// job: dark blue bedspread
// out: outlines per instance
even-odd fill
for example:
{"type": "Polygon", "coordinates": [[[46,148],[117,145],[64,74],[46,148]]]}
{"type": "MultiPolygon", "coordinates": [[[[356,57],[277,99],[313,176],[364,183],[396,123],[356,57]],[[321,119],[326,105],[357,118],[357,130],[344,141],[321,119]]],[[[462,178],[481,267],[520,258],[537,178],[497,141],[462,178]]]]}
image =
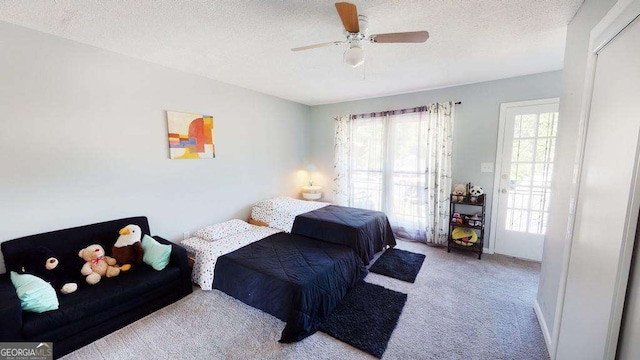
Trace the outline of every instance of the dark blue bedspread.
{"type": "Polygon", "coordinates": [[[280,341],[285,343],[299,341],[315,332],[319,324],[334,308],[352,287],[366,275],[367,271],[363,263],[353,250],[348,247],[324,242],[293,234],[277,233],[218,258],[214,273],[214,287],[247,304],[262,310],[286,322],[280,341]]]}
{"type": "Polygon", "coordinates": [[[356,208],[330,205],[325,207],[299,215],[295,218],[292,233],[336,244],[346,245],[352,248],[367,266],[373,258],[374,254],[382,250],[387,246],[393,247],[397,244],[386,214],[382,212],[356,208]]]}

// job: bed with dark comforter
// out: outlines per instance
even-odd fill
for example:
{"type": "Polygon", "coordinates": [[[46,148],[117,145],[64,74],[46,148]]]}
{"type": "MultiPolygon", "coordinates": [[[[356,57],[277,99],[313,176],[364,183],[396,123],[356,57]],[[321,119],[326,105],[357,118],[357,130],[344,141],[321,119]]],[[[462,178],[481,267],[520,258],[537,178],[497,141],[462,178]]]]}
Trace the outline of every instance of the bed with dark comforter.
{"type": "Polygon", "coordinates": [[[218,258],[214,276],[214,287],[247,304],[262,310],[286,322],[280,341],[285,343],[299,341],[315,332],[319,324],[334,308],[349,290],[353,286],[365,276],[367,271],[361,260],[351,248],[294,234],[277,233],[218,258]]]}
{"type": "Polygon", "coordinates": [[[336,244],[346,245],[352,248],[367,266],[376,253],[383,250],[387,246],[393,247],[397,244],[386,214],[382,212],[356,208],[330,205],[316,210],[310,211],[296,216],[291,233],[305,236],[336,244]]]}

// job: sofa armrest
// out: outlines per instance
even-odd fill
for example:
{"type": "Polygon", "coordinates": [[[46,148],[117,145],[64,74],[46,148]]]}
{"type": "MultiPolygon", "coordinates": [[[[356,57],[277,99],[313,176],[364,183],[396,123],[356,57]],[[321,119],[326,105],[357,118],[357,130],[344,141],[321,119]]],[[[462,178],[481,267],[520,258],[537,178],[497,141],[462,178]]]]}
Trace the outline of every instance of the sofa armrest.
{"type": "Polygon", "coordinates": [[[191,273],[192,269],[188,266],[188,262],[187,253],[186,249],[179,245],[169,241],[159,236],[153,236],[154,239],[163,244],[172,246],[172,249],[170,257],[170,263],[180,268],[181,276],[181,281],[183,290],[183,294],[186,296],[192,292],[193,287],[191,279],[191,273]]]}
{"type": "Polygon", "coordinates": [[[16,291],[7,273],[0,275],[0,319],[3,319],[0,323],[0,341],[23,341],[22,330],[22,312],[21,303],[16,293],[16,291]]]}

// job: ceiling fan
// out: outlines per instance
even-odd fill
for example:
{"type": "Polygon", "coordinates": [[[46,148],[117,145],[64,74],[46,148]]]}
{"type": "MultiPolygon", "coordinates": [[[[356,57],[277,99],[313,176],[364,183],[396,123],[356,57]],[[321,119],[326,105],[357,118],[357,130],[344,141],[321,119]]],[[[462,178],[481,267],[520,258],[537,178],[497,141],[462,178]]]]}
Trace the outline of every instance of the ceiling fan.
{"type": "Polygon", "coordinates": [[[365,59],[365,55],[361,45],[361,41],[368,41],[372,43],[424,43],[429,37],[429,33],[425,31],[377,34],[366,36],[366,32],[368,28],[368,20],[366,16],[358,15],[356,5],[345,2],[340,2],[335,4],[336,8],[344,27],[346,36],[346,40],[342,41],[335,41],[299,47],[290,49],[293,51],[301,51],[333,45],[349,44],[344,54],[344,62],[353,67],[357,67],[363,64],[365,59]]]}

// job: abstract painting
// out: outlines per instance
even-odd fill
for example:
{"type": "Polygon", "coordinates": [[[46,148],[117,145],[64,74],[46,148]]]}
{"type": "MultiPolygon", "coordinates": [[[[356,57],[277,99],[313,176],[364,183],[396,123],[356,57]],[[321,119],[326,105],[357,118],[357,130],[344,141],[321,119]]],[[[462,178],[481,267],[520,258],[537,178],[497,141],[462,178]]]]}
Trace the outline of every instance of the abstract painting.
{"type": "Polygon", "coordinates": [[[208,159],[215,158],[214,129],[214,121],[213,116],[179,112],[167,111],[168,129],[170,156],[171,159],[208,159]]]}

